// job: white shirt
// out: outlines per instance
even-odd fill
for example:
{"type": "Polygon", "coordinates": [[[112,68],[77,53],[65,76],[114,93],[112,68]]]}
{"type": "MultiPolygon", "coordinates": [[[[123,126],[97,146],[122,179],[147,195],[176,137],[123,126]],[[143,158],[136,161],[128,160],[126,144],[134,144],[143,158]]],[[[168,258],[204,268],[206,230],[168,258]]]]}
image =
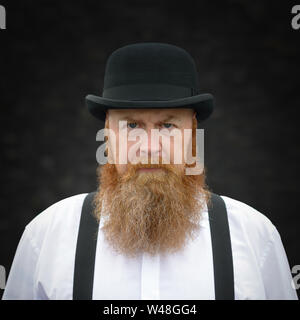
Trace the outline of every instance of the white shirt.
{"type": "MultiPolygon", "coordinates": [[[[215,299],[212,251],[207,206],[200,223],[201,227],[196,238],[190,241],[182,251],[165,256],[157,255],[153,257],[143,253],[136,258],[129,258],[110,249],[101,230],[103,219],[100,220],[96,252],[93,294],[93,300],[156,300],[175,299],[208,300],[215,299]]],[[[66,198],[54,204],[39,214],[26,226],[18,245],[2,299],[38,300],[43,299],[72,300],[75,253],[79,224],[83,200],[87,194],[83,193],[66,198]]],[[[281,299],[298,300],[296,292],[292,285],[292,275],[284,248],[279,234],[276,228],[266,216],[244,203],[222,195],[227,208],[233,256],[235,300],[252,299],[281,299]]]]}

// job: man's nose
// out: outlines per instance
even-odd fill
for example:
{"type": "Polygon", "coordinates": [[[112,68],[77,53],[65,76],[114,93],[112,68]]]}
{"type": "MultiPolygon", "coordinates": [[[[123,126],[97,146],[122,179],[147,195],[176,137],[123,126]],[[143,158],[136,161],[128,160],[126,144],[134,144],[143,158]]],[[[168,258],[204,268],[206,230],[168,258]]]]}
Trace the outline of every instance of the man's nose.
{"type": "Polygon", "coordinates": [[[149,128],[145,129],[145,134],[143,138],[141,139],[140,152],[140,156],[143,157],[150,158],[151,156],[155,158],[160,156],[161,148],[159,139],[155,139],[154,131],[153,134],[153,138],[152,140],[151,133],[154,128],[152,127],[149,128]]]}

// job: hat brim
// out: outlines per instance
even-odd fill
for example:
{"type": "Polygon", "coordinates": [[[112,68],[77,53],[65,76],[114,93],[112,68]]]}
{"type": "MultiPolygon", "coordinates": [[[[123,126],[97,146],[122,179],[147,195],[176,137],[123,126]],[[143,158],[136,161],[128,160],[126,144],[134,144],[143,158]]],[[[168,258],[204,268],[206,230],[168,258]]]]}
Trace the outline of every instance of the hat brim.
{"type": "Polygon", "coordinates": [[[106,115],[106,110],[111,109],[135,109],[146,108],[150,109],[161,108],[191,108],[195,110],[197,114],[198,123],[206,119],[210,116],[213,111],[214,105],[214,98],[212,94],[208,93],[197,95],[179,99],[173,100],[156,100],[152,101],[130,100],[119,100],[104,98],[103,97],[90,94],[85,97],[87,107],[90,113],[95,117],[104,123],[106,115]]]}

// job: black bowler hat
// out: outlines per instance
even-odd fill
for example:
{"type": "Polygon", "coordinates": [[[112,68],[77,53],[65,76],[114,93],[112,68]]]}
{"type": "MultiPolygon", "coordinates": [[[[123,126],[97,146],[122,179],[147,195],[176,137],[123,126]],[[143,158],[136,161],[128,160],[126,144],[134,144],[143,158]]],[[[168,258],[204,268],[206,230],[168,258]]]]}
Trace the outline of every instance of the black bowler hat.
{"type": "Polygon", "coordinates": [[[209,117],[213,110],[213,96],[209,93],[202,93],[199,87],[199,81],[195,63],[190,54],[183,49],[171,44],[151,42],[146,42],[127,45],[114,51],[108,58],[105,71],[104,81],[103,96],[98,96],[89,94],[85,97],[88,108],[92,115],[104,122],[107,109],[163,108],[193,108],[197,113],[197,117],[198,123],[209,117]]]}

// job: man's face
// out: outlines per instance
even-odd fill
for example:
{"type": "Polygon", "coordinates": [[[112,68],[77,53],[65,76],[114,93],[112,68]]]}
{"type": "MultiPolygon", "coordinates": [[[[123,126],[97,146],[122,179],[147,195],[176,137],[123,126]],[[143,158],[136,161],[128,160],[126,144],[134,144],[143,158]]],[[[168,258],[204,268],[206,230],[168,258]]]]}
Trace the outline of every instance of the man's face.
{"type": "MultiPolygon", "coordinates": [[[[114,132],[116,139],[108,138],[112,161],[116,164],[116,168],[119,174],[124,174],[127,170],[127,163],[131,163],[130,155],[133,155],[140,159],[148,159],[148,163],[151,164],[151,156],[161,159],[165,159],[166,163],[172,163],[183,169],[184,167],[184,156],[188,149],[188,147],[191,143],[191,139],[183,129],[192,129],[193,119],[196,119],[196,115],[193,109],[187,109],[183,108],[177,109],[173,108],[171,109],[110,109],[107,115],[106,126],[114,132]],[[126,164],[120,164],[120,157],[126,159],[126,164]],[[155,138],[155,133],[161,133],[161,138],[155,138]],[[184,140],[184,134],[186,134],[186,138],[184,140]]],[[[140,171],[152,173],[161,169],[160,168],[141,168],[140,171]]]]}
{"type": "Polygon", "coordinates": [[[184,168],[188,165],[184,162],[174,162],[178,151],[185,144],[192,145],[192,133],[189,140],[184,138],[184,129],[196,129],[196,119],[193,109],[130,109],[125,110],[109,110],[105,126],[115,132],[108,137],[108,156],[113,157],[113,161],[99,166],[97,170],[99,185],[95,203],[96,207],[94,214],[97,220],[108,218],[102,228],[106,239],[116,251],[131,256],[146,252],[150,254],[172,252],[182,249],[188,239],[193,238],[198,229],[202,211],[209,197],[209,192],[206,187],[204,170],[200,175],[186,175],[184,168]],[[151,155],[157,156],[160,161],[170,156],[169,163],[160,162],[155,164],[149,163],[145,164],[141,162],[118,164],[120,145],[121,147],[120,155],[128,156],[132,147],[136,142],[126,138],[137,128],[142,129],[148,140],[141,139],[142,141],[134,151],[139,159],[151,159],[151,155]],[[170,144],[164,145],[162,138],[158,145],[151,143],[152,137],[151,133],[153,129],[164,130],[170,133],[176,130],[180,139],[170,139],[170,144]],[[119,124],[120,120],[127,120],[127,127],[119,129],[119,124]],[[116,143],[111,142],[115,139],[111,136],[115,136],[116,143]]]}

